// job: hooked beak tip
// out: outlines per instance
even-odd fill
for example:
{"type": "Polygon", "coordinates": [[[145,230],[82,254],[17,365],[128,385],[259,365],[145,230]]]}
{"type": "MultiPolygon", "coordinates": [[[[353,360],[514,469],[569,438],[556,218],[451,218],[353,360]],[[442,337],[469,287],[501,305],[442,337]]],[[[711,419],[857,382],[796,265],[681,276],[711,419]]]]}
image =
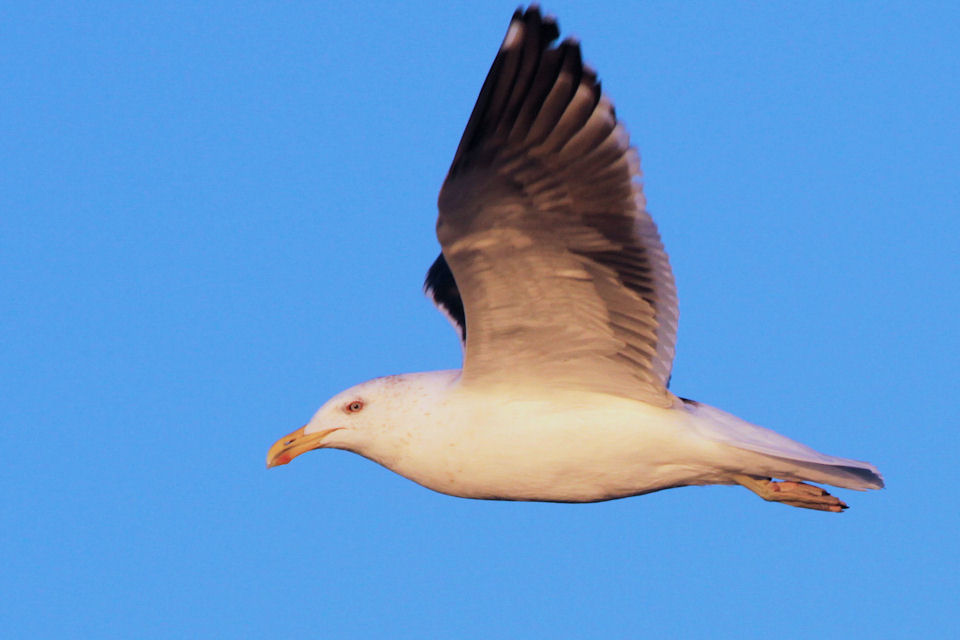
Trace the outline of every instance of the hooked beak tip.
{"type": "Polygon", "coordinates": [[[333,428],[307,434],[304,426],[276,441],[269,449],[266,460],[266,468],[270,468],[287,464],[300,454],[324,446],[322,440],[332,432],[340,429],[333,428]]]}

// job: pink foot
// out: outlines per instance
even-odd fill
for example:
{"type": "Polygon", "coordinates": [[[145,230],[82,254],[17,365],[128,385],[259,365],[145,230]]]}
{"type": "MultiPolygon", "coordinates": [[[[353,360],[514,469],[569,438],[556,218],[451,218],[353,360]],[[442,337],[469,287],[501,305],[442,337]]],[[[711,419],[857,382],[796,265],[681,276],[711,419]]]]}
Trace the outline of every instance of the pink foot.
{"type": "Polygon", "coordinates": [[[823,489],[819,487],[800,482],[790,481],[774,481],[768,478],[761,478],[739,474],[733,477],[738,483],[752,491],[765,500],[784,503],[791,506],[839,513],[848,508],[846,504],[823,489]]]}

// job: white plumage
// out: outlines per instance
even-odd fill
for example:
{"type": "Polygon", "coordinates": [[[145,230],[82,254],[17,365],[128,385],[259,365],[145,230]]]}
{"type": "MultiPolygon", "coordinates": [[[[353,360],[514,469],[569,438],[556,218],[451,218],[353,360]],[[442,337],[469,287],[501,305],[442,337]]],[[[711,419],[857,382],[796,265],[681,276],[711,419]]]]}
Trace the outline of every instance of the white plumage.
{"type": "Polygon", "coordinates": [[[477,101],[440,195],[437,233],[443,251],[428,273],[425,289],[458,329],[464,344],[464,369],[377,378],[347,390],[328,401],[305,427],[276,442],[268,455],[268,466],[284,464],[310,448],[333,447],[357,452],[433,490],[469,498],[584,502],[611,499],[685,485],[741,484],[767,499],[820,510],[839,511],[846,505],[806,480],[854,489],[882,488],[882,478],[871,464],[821,454],[788,438],[701,403],[679,398],[668,390],[678,318],[675,282],[655,225],[645,209],[638,158],[592,70],[582,64],[578,43],[567,40],[554,47],[558,26],[534,7],[516,14],[477,101]]]}

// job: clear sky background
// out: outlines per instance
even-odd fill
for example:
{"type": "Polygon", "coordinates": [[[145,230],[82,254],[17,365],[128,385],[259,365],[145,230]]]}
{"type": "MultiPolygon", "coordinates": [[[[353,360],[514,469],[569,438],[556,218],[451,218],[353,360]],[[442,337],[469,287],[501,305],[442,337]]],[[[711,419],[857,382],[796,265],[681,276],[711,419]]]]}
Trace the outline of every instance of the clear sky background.
{"type": "Polygon", "coordinates": [[[767,504],[739,487],[686,488],[602,504],[570,505],[466,501],[430,492],[353,454],[320,450],[268,473],[263,462],[269,444],[305,422],[331,394],[371,376],[460,366],[456,335],[420,292],[421,277],[439,250],[434,234],[436,193],[515,5],[511,2],[108,3],[6,3],[0,11],[0,624],[4,638],[628,638],[938,638],[956,632],[960,527],[957,498],[960,282],[960,12],[955,3],[555,2],[543,7],[558,16],[564,34],[578,36],[642,153],[648,201],[675,267],[682,316],[672,388],[832,453],[872,461],[884,472],[889,488],[879,492],[836,491],[852,508],[839,516],[767,504]]]}

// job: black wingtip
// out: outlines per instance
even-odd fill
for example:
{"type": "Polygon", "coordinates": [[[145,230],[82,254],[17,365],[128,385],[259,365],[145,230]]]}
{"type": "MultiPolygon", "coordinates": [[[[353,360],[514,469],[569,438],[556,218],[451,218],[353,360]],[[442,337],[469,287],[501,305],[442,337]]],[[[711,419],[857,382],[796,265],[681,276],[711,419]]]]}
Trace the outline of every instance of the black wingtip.
{"type": "Polygon", "coordinates": [[[464,307],[456,282],[442,251],[428,271],[423,286],[424,292],[434,303],[450,320],[455,326],[460,336],[461,340],[465,342],[466,336],[466,323],[464,307]]]}
{"type": "Polygon", "coordinates": [[[517,8],[511,19],[511,27],[514,23],[521,22],[527,27],[539,29],[540,37],[545,42],[549,43],[557,39],[561,33],[555,16],[548,14],[542,14],[539,3],[531,3],[525,11],[522,6],[517,8]]]}
{"type": "Polygon", "coordinates": [[[534,25],[538,25],[540,29],[541,37],[547,41],[551,42],[559,37],[560,33],[559,25],[555,16],[551,14],[542,14],[539,4],[534,3],[530,5],[524,17],[527,24],[534,25]]]}

